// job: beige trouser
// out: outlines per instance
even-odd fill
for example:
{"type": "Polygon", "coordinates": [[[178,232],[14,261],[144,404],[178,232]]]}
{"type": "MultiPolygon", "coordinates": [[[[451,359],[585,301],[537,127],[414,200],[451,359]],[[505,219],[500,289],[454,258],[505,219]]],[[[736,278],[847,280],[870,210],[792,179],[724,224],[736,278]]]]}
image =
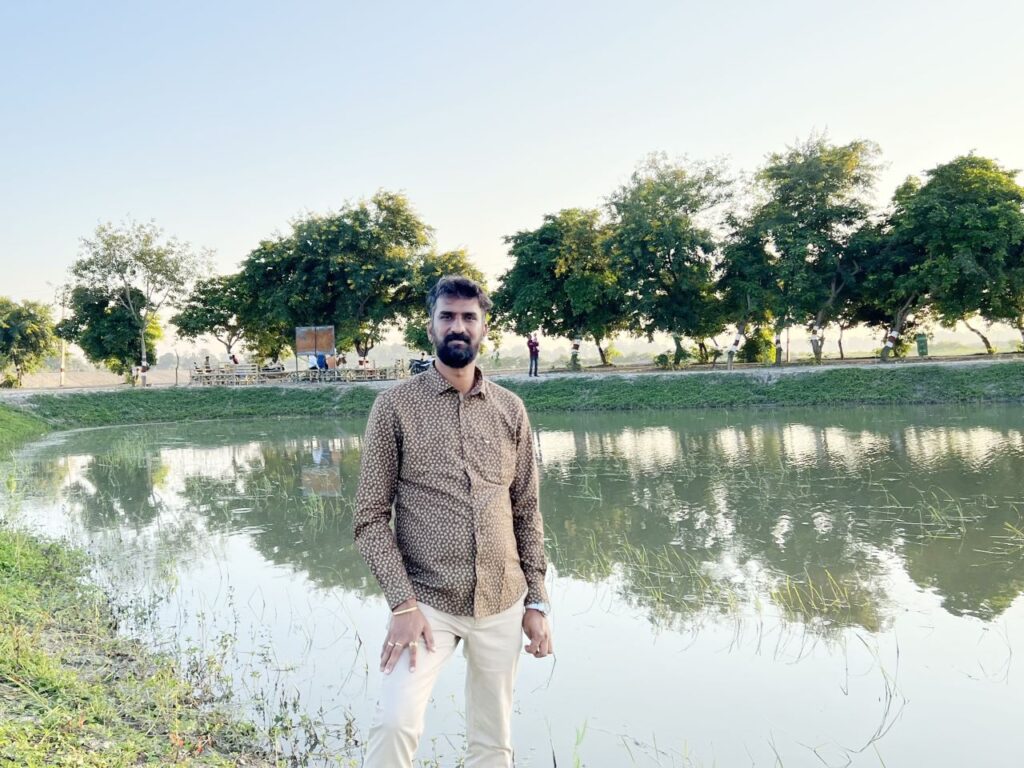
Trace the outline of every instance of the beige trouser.
{"type": "Polygon", "coordinates": [[[460,640],[465,642],[464,654],[467,660],[465,695],[467,739],[468,745],[465,768],[508,768],[512,767],[511,720],[514,680],[523,643],[522,622],[524,607],[521,600],[504,612],[484,618],[462,617],[441,612],[421,603],[420,607],[433,632],[435,651],[430,654],[420,642],[416,672],[410,672],[408,652],[404,653],[390,674],[384,676],[374,724],[369,735],[364,768],[410,768],[423,729],[424,715],[434,685],[443,666],[451,657],[460,640]]]}

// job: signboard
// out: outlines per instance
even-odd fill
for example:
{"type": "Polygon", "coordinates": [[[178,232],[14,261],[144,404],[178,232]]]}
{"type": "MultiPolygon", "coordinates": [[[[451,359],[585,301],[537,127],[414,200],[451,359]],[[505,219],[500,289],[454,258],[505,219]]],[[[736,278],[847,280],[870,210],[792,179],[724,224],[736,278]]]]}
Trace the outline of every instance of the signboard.
{"type": "Polygon", "coordinates": [[[335,344],[334,325],[330,326],[316,326],[296,327],[295,331],[296,339],[296,355],[316,355],[322,353],[326,355],[335,355],[335,344]]]}

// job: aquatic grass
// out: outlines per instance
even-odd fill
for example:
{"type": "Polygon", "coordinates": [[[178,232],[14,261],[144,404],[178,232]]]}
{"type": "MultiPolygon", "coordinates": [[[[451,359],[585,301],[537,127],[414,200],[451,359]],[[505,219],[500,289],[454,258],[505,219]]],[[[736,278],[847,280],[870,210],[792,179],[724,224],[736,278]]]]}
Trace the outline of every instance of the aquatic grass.
{"type": "Polygon", "coordinates": [[[0,527],[0,764],[27,766],[76,765],[114,768],[187,762],[194,766],[267,765],[245,726],[217,707],[196,704],[193,688],[176,676],[171,660],[145,651],[141,646],[114,633],[107,597],[84,580],[88,562],[81,554],[7,527],[0,527]]]}

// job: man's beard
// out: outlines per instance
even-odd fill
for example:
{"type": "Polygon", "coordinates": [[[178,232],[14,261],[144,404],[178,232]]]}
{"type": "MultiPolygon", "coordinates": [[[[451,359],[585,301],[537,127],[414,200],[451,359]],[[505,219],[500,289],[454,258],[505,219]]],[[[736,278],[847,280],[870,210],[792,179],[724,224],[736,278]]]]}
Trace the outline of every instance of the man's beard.
{"type": "Polygon", "coordinates": [[[470,337],[466,334],[452,333],[445,337],[442,343],[435,348],[438,359],[447,366],[453,368],[464,368],[475,359],[479,350],[479,344],[473,345],[470,337]],[[461,346],[453,346],[453,341],[462,341],[466,343],[461,346]]]}

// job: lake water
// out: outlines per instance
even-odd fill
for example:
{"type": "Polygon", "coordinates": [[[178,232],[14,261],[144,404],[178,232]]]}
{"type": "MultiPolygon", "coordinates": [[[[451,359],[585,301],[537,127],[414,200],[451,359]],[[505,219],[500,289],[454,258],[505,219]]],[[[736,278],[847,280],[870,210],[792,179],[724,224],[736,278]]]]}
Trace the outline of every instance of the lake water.
{"type": "MultiPolygon", "coordinates": [[[[1018,766],[1020,759],[1016,728],[1024,708],[1024,673],[1018,666],[1024,635],[1024,418],[1019,406],[971,408],[575,415],[534,417],[549,556],[556,658],[522,660],[514,724],[517,766],[560,766],[1018,766]]],[[[18,456],[0,508],[6,517],[82,545],[99,556],[97,578],[117,594],[123,626],[144,627],[149,641],[189,656],[224,653],[236,695],[258,722],[302,721],[356,761],[373,709],[387,606],[350,540],[363,421],[298,419],[152,426],[72,432],[26,447],[18,456]]],[[[462,743],[462,659],[458,654],[436,689],[420,754],[427,765],[454,765],[462,743]]]]}

